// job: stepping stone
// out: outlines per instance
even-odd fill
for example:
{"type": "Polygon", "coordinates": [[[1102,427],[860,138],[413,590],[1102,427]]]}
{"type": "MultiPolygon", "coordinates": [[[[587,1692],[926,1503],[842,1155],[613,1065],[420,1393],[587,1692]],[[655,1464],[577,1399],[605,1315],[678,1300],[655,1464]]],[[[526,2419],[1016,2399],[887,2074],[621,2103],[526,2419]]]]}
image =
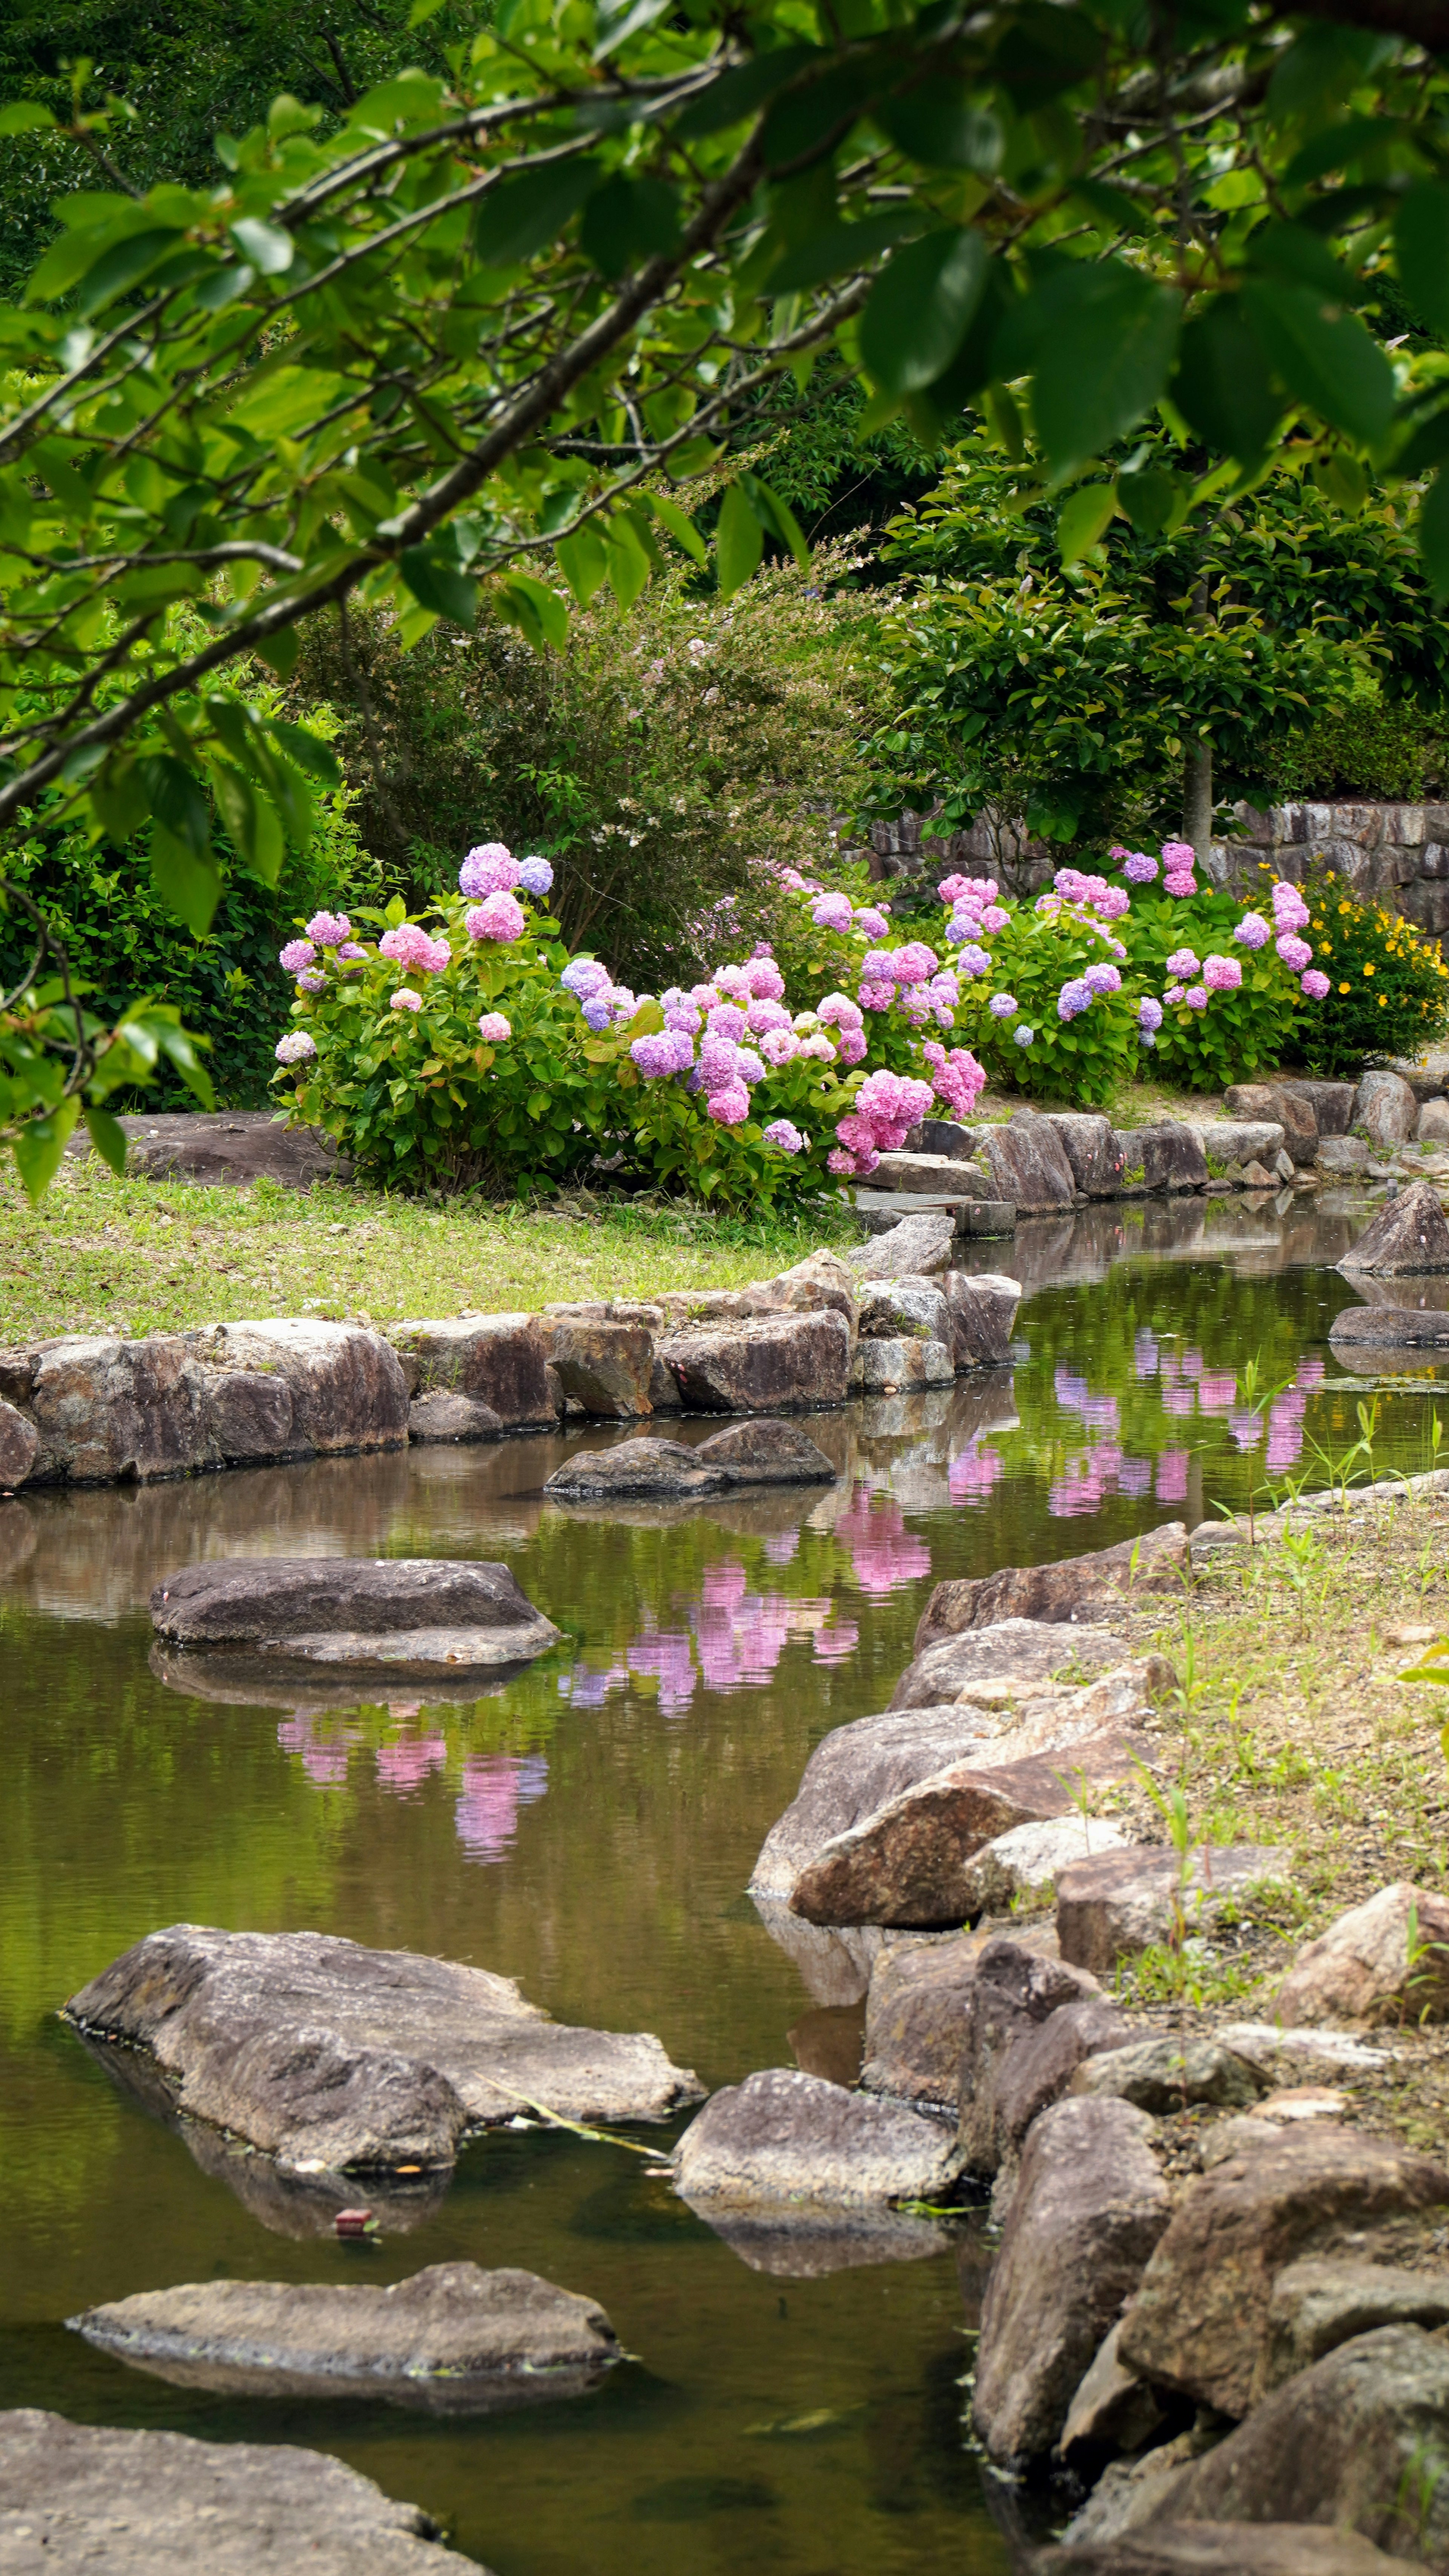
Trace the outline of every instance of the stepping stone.
{"type": "Polygon", "coordinates": [[[553,1501],[646,1497],[674,1500],[702,1499],[761,1486],[835,1483],[837,1473],[831,1461],[801,1429],[787,1422],[758,1419],[732,1426],[696,1446],[652,1437],[631,1438],[608,1449],[578,1451],[548,1477],[543,1491],[553,1501]]]}
{"type": "Polygon", "coordinates": [[[608,2317],[593,2303],[521,2269],[484,2270],[464,2260],[429,2267],[390,2287],[219,2280],[142,2293],[85,2311],[66,2322],[91,2344],[169,2383],[240,2395],[370,2399],[453,2414],[491,2412],[582,2393],[600,2384],[606,2369],[622,2356],[608,2317]]]}
{"type": "Polygon", "coordinates": [[[692,2206],[750,2211],[770,2207],[808,2220],[822,2208],[887,2211],[894,2203],[946,2199],[952,2196],[961,2168],[953,2131],[943,2123],[790,2068],[755,2072],[742,2083],[717,2092],[679,2140],[673,2155],[676,2189],[692,2206]]]}
{"type": "Polygon", "coordinates": [[[577,2121],[657,2121],[702,2097],[696,2076],[671,2064],[655,2036],[610,2034],[556,2024],[524,1999],[514,1981],[477,1968],[402,1951],[381,1951],[316,1933],[255,1934],[180,1925],[148,1935],[69,2000],[64,2016],[84,2034],[146,2051],[176,2086],[176,2110],[243,2138],[295,2173],[452,2166],[463,2138],[533,2105],[577,2121]]]}
{"type": "Polygon", "coordinates": [[[444,1677],[526,1663],[558,1643],[560,1631],[527,1600],[506,1565],[459,1560],[260,1559],[212,1561],[185,1569],[154,1588],[151,1598],[153,1626],[169,1650],[264,1659],[273,1666],[385,1668],[390,1679],[444,1677]]]}

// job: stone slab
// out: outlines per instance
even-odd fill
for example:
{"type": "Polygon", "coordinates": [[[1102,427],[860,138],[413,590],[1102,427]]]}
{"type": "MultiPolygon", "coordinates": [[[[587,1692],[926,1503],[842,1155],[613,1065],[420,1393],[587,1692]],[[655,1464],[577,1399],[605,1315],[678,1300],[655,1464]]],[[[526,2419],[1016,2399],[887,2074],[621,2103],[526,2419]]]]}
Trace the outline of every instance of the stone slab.
{"type": "Polygon", "coordinates": [[[792,2207],[886,2207],[898,2202],[951,2198],[961,2169],[953,2132],[942,2122],[792,2069],[768,2069],[716,2093],[679,2140],[674,2152],[675,2187],[690,2204],[792,2207]]]}
{"type": "Polygon", "coordinates": [[[561,1632],[525,1597],[507,1566],[461,1560],[262,1559],[214,1560],[179,1571],[154,1588],[150,1607],[156,1634],[172,1652],[254,1654],[270,1663],[385,1668],[392,1675],[488,1671],[534,1659],[557,1643],[561,1632]]]}

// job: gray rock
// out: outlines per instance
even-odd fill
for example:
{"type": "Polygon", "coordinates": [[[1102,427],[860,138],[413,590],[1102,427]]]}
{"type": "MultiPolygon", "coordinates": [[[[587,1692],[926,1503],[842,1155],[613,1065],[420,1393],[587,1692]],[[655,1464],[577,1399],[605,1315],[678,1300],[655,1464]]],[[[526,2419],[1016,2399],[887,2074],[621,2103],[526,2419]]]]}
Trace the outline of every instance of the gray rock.
{"type": "Polygon", "coordinates": [[[1015,1684],[1076,1668],[1101,1671],[1119,1662],[1127,1650],[1121,1637],[1098,1625],[1060,1624],[1011,1615],[998,1618],[991,1625],[943,1636],[917,1653],[897,1685],[891,1702],[894,1710],[922,1709],[968,1698],[978,1683],[1008,1675],[1015,1684]]]}
{"type": "Polygon", "coordinates": [[[1449,1222],[1433,1184],[1422,1179],[1409,1185],[1384,1206],[1337,1266],[1345,1273],[1372,1272],[1382,1275],[1410,1275],[1449,1271],[1449,1222]]]}
{"type": "Polygon", "coordinates": [[[401,1361],[412,1397],[440,1389],[474,1398],[489,1407],[507,1429],[551,1426],[556,1419],[556,1398],[547,1376],[548,1338],[540,1318],[522,1311],[490,1315],[404,1322],[388,1328],[388,1336],[401,1361]]]}
{"type": "Polygon", "coordinates": [[[151,1598],[152,1626],[170,1649],[255,1655],[283,1664],[386,1667],[390,1675],[457,1674],[466,1667],[484,1671],[533,1659],[557,1644],[560,1631],[527,1600],[507,1566],[463,1560],[264,1559],[219,1559],[184,1569],[154,1588],[151,1598]]]}
{"type": "Polygon", "coordinates": [[[746,1420],[695,1446],[652,1437],[629,1439],[609,1449],[577,1451],[545,1481],[544,1494],[556,1501],[641,1496],[688,1500],[764,1486],[832,1483],[837,1480],[834,1465],[797,1425],[765,1418],[746,1420]]]}
{"type": "MultiPolygon", "coordinates": [[[[1127,1848],[1133,1839],[1110,1820],[1094,1817],[1087,1823],[1076,1810],[1069,1817],[1012,1828],[981,1848],[964,1871],[968,1915],[1009,1913],[1015,1907],[1049,1902],[1062,1870],[1096,1853],[1127,1848]]],[[[1070,1771],[1069,1757],[1063,1756],[1061,1768],[1070,1771]]]]}
{"type": "Polygon", "coordinates": [[[867,2090],[909,2102],[954,2111],[959,2106],[963,2031],[968,1996],[978,1977],[985,1940],[978,1934],[935,1941],[895,1944],[876,1957],[867,1996],[861,2085],[867,2090]]]}
{"type": "Polygon", "coordinates": [[[414,1398],[409,1405],[408,1432],[410,1441],[421,1444],[446,1444],[490,1442],[502,1439],[507,1427],[492,1407],[482,1399],[435,1387],[414,1398]]]}
{"type": "Polygon", "coordinates": [[[1156,2522],[1281,2523],[1343,2527],[1417,2565],[1441,2570],[1449,2560],[1449,2358],[1443,2343],[1414,2325],[1393,2325],[1356,2337],[1277,2389],[1210,2455],[1180,2472],[1147,2520],[1156,2522]]]}
{"type": "Polygon", "coordinates": [[[794,2070],[769,2069],[715,2093],[677,2143],[673,2156],[676,2189],[692,2205],[798,2208],[805,2217],[813,2207],[859,2208],[950,2197],[961,2169],[952,2131],[941,2122],[794,2070]]]}
{"type": "Polygon", "coordinates": [[[766,1836],[749,1882],[754,1897],[787,1899],[799,1875],[825,1847],[904,1790],[989,1741],[988,1722],[979,1708],[949,1705],[869,1716],[830,1731],[809,1756],[796,1797],[766,1836]]]}
{"type": "MultiPolygon", "coordinates": [[[[1189,1562],[1186,1525],[1174,1520],[1131,1541],[1046,1564],[1020,1568],[1007,1566],[985,1576],[949,1578],[935,1585],[917,1628],[914,1644],[917,1657],[941,1640],[1016,1619],[1053,1624],[1110,1617],[1142,1593],[1180,1593],[1189,1562]]],[[[1064,1639],[1062,1661],[1070,1649],[1064,1639]]]]}
{"type": "Polygon", "coordinates": [[[853,1336],[843,1315],[833,1309],[760,1316],[745,1323],[667,1332],[661,1339],[658,1353],[678,1385],[684,1404],[691,1409],[746,1414],[817,1408],[842,1403],[847,1396],[853,1336]]]}
{"type": "Polygon", "coordinates": [[[1357,1088],[1356,1084],[1326,1079],[1294,1076],[1274,1086],[1275,1090],[1302,1099],[1312,1110],[1320,1138],[1346,1138],[1353,1119],[1357,1088]]]}
{"type": "Polygon", "coordinates": [[[764,2205],[744,2209],[702,2198],[693,2211],[748,2269],[779,2279],[815,2279],[862,2267],[933,2259],[953,2251],[955,2232],[934,2218],[886,2206],[832,2207],[816,2203],[799,2211],[764,2205]]]}
{"type": "Polygon", "coordinates": [[[1200,1847],[1190,1856],[1185,1877],[1175,1852],[1144,1850],[1102,1854],[1072,1865],[1058,1877],[1057,1920],[1062,1956],[1100,1976],[1110,1975],[1119,1960],[1165,1942],[1174,1929],[1179,1901],[1189,1933],[1208,1929],[1226,1902],[1239,1901],[1248,1888],[1289,1875],[1292,1857],[1284,1848],[1251,1846],[1200,1847]]]}
{"type": "Polygon", "coordinates": [[[1364,1173],[1373,1159],[1373,1149],[1363,1140],[1345,1135],[1325,1138],[1320,1143],[1317,1160],[1320,1169],[1329,1175],[1352,1178],[1364,1173]]]}
{"type": "Polygon", "coordinates": [[[950,1339],[950,1319],[945,1285],[924,1277],[863,1283],[858,1302],[858,1329],[862,1339],[895,1340],[910,1337],[941,1343],[950,1339]]]}
{"type": "Polygon", "coordinates": [[[476,2565],[440,2545],[437,2524],[414,2505],[396,2502],[339,2460],[298,2446],[198,2441],[173,2433],[80,2425],[38,2408],[0,2414],[0,2554],[15,2576],[155,2576],[163,2568],[186,2568],[192,2576],[255,2576],[259,2567],[306,2567],[309,2576],[446,2576],[447,2569],[476,2571],[476,2565]]]}
{"type": "Polygon", "coordinates": [[[1013,2465],[1043,2457],[1057,2445],[1072,2399],[1106,2333],[1134,2289],[1169,2219],[1169,2193],[1149,2143],[1153,2126],[1145,2114],[1120,2101],[1064,2100],[1041,2113],[1024,2145],[1018,2186],[984,2302],[972,2411],[974,2425],[994,2459],[1013,2465]]]}
{"type": "Polygon", "coordinates": [[[858,1343],[850,1380],[851,1390],[866,1394],[888,1394],[954,1383],[955,1360],[947,1343],[940,1340],[863,1338],[858,1343]]]}
{"type": "Polygon", "coordinates": [[[1068,2092],[1081,2066],[1131,2043],[1136,2026],[1103,1997],[1090,1996],[1064,2003],[1040,2027],[1022,2032],[993,2066],[989,2091],[990,2134],[987,2138],[980,2090],[972,2112],[975,2130],[985,2143],[967,2150],[963,2117],[963,2148],[973,2173],[1005,2175],[1005,2184],[993,2197],[993,2207],[1002,2208],[1009,2199],[1012,2166],[1037,2116],[1068,2092]]]}
{"type": "Polygon", "coordinates": [[[980,1164],[963,1163],[959,1158],[909,1149],[883,1152],[869,1175],[874,1190],[920,1194],[949,1198],[972,1186],[979,1191],[985,1178],[980,1164]]]}
{"type": "Polygon", "coordinates": [[[859,1279],[886,1279],[905,1276],[936,1276],[949,1268],[955,1229],[951,1215],[941,1211],[921,1212],[909,1214],[887,1232],[877,1235],[867,1246],[851,1255],[850,1266],[859,1279]]]}
{"type": "Polygon", "coordinates": [[[998,2136],[996,2090],[998,2077],[1018,2045],[1063,2010],[1099,1995],[1096,1981],[1028,1943],[1013,1937],[992,1939],[981,1948],[974,1978],[962,1997],[963,2007],[958,2042],[959,2133],[966,2170],[988,2180],[998,2172],[1003,2152],[998,2136]]]}
{"type": "Polygon", "coordinates": [[[1347,1308],[1334,1318],[1328,1337],[1333,1348],[1414,1349],[1449,1348],[1449,1312],[1439,1309],[1406,1307],[1374,1304],[1347,1308]]]}
{"type": "Polygon", "coordinates": [[[1233,1169],[1257,1159],[1270,1166],[1284,1149],[1285,1139],[1281,1122],[1274,1120],[1220,1121],[1186,1121],[1202,1148],[1210,1172],[1233,1169]]]}
{"type": "Polygon", "coordinates": [[[928,1155],[945,1158],[958,1164],[970,1164],[976,1154],[979,1129],[956,1121],[928,1118],[921,1122],[921,1150],[928,1155]]]}
{"type": "Polygon", "coordinates": [[[1065,1152],[1077,1192],[1089,1198],[1112,1198],[1119,1193],[1123,1177],[1124,1157],[1120,1142],[1106,1117],[1083,1113],[1047,1113],[1065,1152]]]}
{"type": "Polygon", "coordinates": [[[1074,2094],[1113,2095],[1161,2118],[1198,2103],[1233,2109],[1246,2108],[1271,2089],[1272,2079],[1254,2062],[1211,2038],[1164,2037],[1137,2041],[1105,2055],[1094,2055],[1076,2068],[1069,2088],[1074,2094]]]}
{"type": "Polygon", "coordinates": [[[1449,1100],[1438,1098],[1425,1102],[1420,1108],[1415,1133],[1416,1141],[1422,1144],[1449,1145],[1449,1100]]]}
{"type": "Polygon", "coordinates": [[[948,1340],[957,1372],[1004,1365],[1009,1363],[1012,1328],[1022,1292],[1019,1282],[1000,1274],[950,1270],[945,1274],[944,1285],[949,1313],[948,1340]]]}
{"type": "Polygon", "coordinates": [[[1119,1132],[1117,1141],[1123,1152],[1122,1189],[1151,1196],[1205,1187],[1209,1176],[1205,1156],[1193,1128],[1166,1120],[1154,1126],[1119,1132]]]}
{"type": "Polygon", "coordinates": [[[34,1467],[39,1449],[39,1436],[32,1421],[11,1404],[0,1400],[0,1490],[12,1491],[24,1482],[34,1467]]]}
{"type": "Polygon", "coordinates": [[[1373,1070],[1365,1073],[1358,1084],[1351,1124],[1379,1148],[1390,1148],[1413,1139],[1418,1121],[1418,1104],[1409,1084],[1392,1071],[1373,1070]]]}
{"type": "Polygon", "coordinates": [[[262,1935],[181,1925],[148,1935],[68,2000],[64,2015],[79,2030],[146,2050],[174,2083],[179,2111],[228,2131],[296,2171],[450,2165],[468,2132],[512,2118],[530,2100],[572,2120],[659,2120],[700,2095],[696,2077],[674,2066],[652,2035],[612,2035],[556,2024],[522,1997],[515,1982],[477,1968],[309,1933],[262,1935]]]}
{"type": "Polygon", "coordinates": [[[1150,1747],[1146,1740],[1110,1730],[1072,1741],[1069,1752],[1030,1754],[1013,1761],[962,1760],[920,1780],[829,1843],[802,1869],[790,1892],[790,1909],[818,1925],[882,1924],[908,1927],[959,1924],[967,1918],[967,1866],[982,1846],[1016,1826],[1070,1814],[1082,1783],[1096,1789],[1130,1780],[1150,1747]]]}
{"type": "Polygon", "coordinates": [[[1268,2316],[1273,2283],[1285,2266],[1308,2255],[1352,2251],[1357,2259],[1385,2261],[1422,2252],[1449,2205],[1449,2173],[1427,2156],[1363,2132],[1314,2119],[1211,2166],[1180,2201],[1124,2321],[1120,2352],[1125,2366],[1229,2417],[1248,2411],[1268,2339],[1268,2316]]]}
{"type": "Polygon", "coordinates": [[[66,2322],[92,2345],[173,2384],[241,2395],[376,2399],[448,2413],[481,2413],[578,2394],[597,2385],[621,2351],[609,2319],[594,2303],[517,2268],[485,2271],[468,2260],[434,2265],[386,2288],[336,2283],[302,2284],[226,2279],[143,2293],[85,2311],[66,2322]]]}
{"type": "Polygon", "coordinates": [[[991,1195],[1015,1203],[1019,1214],[1072,1206],[1076,1192],[1074,1172],[1056,1123],[1027,1110],[1018,1110],[1007,1124],[983,1127],[979,1134],[979,1158],[991,1176],[991,1195]]]}
{"type": "Polygon", "coordinates": [[[1030,2562],[1030,2576],[1408,2576],[1412,2561],[1385,2553],[1356,2534],[1327,2529],[1321,2524],[1231,2524],[1176,2521],[1126,2533],[1115,2541],[1068,2543],[1036,2552],[1030,2562]]]}
{"type": "Polygon", "coordinates": [[[1111,2453],[1132,2453],[1145,2446],[1169,2419],[1159,2394],[1122,2365],[1118,2354],[1120,2320],[1109,2330],[1072,2398],[1058,2447],[1065,2463],[1090,2465],[1111,2453]]]}
{"type": "MultiPolygon", "coordinates": [[[[330,1139],[318,1129],[284,1123],[278,1113],[229,1110],[221,1112],[138,1113],[121,1116],[120,1123],[126,1139],[126,1173],[133,1178],[182,1180],[193,1185],[246,1185],[263,1176],[285,1187],[306,1190],[319,1180],[346,1179],[352,1168],[330,1139]]],[[[66,1147],[67,1158],[84,1158],[92,1149],[84,1129],[78,1129],[66,1147]]]]}
{"type": "Polygon", "coordinates": [[[1353,2338],[1386,2325],[1415,2324],[1432,2330],[1449,2322],[1449,2273],[1409,2271],[1350,2258],[1310,2257],[1287,2266],[1273,2281],[1268,2307],[1266,2339],[1253,2389],[1254,2402],[1353,2338]]]}
{"type": "Polygon", "coordinates": [[[1303,1947],[1274,1998],[1274,2016],[1285,2025],[1339,2023],[1349,2020],[1398,2026],[1443,2021],[1449,2014],[1449,1902],[1437,1891],[1399,1881],[1338,1917],[1323,1934],[1303,1947]]]}
{"type": "Polygon", "coordinates": [[[653,1409],[650,1391],[655,1355],[655,1333],[641,1321],[544,1316],[540,1330],[565,1398],[575,1401],[587,1415],[624,1420],[649,1415],[653,1409]]]}

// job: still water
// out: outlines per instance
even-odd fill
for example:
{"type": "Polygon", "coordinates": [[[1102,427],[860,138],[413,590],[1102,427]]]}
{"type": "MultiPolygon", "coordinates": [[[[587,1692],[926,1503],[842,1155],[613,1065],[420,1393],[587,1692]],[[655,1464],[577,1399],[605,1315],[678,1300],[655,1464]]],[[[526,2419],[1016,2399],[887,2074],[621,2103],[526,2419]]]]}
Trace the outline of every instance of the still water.
{"type": "MultiPolygon", "coordinates": [[[[242,1473],[147,1489],[30,1496],[0,1507],[4,1797],[0,1809],[0,2405],[41,2404],[85,2420],[323,2446],[446,2521],[454,2546],[507,2576],[650,2576],[766,2564],[780,2576],[998,2576],[1010,2563],[961,2421],[985,2256],[978,2220],[921,2235],[913,2259],[796,2277],[746,2263],[625,2152],[539,2131],[494,2133],[468,2150],[450,2187],[396,2213],[378,2245],[339,2246],[320,2212],[204,2133],[180,2134],[104,2072],[53,2015],[64,1997],[139,1935],[177,1919],[266,1930],[307,1926],[488,1965],[565,2020],[653,2032],[712,2088],[782,2062],[850,2079],[860,2026],[847,1981],[777,1947],[743,1894],[757,1848],[825,1730],[887,1703],[932,1580],[1096,1547],[1177,1516],[1192,1523],[1349,1445],[1375,1383],[1331,1358],[1327,1324],[1354,1296],[1332,1269],[1361,1219],[1193,1204],[1091,1212],[986,1249],[1024,1280],[1014,1366],[927,1396],[859,1405],[810,1424],[843,1472],[836,1489],[700,1510],[590,1516],[544,1509],[541,1483],[572,1442],[548,1439],[242,1473]],[[436,2420],[379,2406],[240,2401],[173,2389],[92,2352],[62,2322],[88,2303],[207,2276],[391,2281],[430,2261],[524,2265],[605,2305],[631,2358],[597,2394],[484,2421],[436,2420]],[[201,1556],[329,1552],[504,1558],[567,1642],[520,1681],[469,1704],[247,1705],[180,1694],[149,1670],[151,1585],[201,1556]]],[[[1375,1460],[1411,1470],[1428,1462],[1434,1372],[1411,1368],[1380,1386],[1375,1460]]]]}

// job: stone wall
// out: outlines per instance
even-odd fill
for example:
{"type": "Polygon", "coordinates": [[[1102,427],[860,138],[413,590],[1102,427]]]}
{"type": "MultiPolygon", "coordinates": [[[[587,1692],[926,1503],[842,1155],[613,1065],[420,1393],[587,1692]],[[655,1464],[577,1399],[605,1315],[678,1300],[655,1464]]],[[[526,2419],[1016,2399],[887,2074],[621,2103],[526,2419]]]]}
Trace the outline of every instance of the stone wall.
{"type": "MultiPolygon", "coordinates": [[[[1298,882],[1319,857],[1360,896],[1372,896],[1444,944],[1449,931],[1449,804],[1366,802],[1284,804],[1263,811],[1241,802],[1233,808],[1236,835],[1213,843],[1206,871],[1216,883],[1250,893],[1264,862],[1278,875],[1298,882]]],[[[865,857],[880,880],[954,869],[1002,874],[1014,893],[1030,895],[1050,881],[1051,871],[1068,855],[1058,846],[1029,840],[1023,827],[1009,825],[999,831],[980,819],[965,831],[933,833],[929,819],[909,811],[895,821],[872,826],[870,846],[844,854],[865,857]]]]}

